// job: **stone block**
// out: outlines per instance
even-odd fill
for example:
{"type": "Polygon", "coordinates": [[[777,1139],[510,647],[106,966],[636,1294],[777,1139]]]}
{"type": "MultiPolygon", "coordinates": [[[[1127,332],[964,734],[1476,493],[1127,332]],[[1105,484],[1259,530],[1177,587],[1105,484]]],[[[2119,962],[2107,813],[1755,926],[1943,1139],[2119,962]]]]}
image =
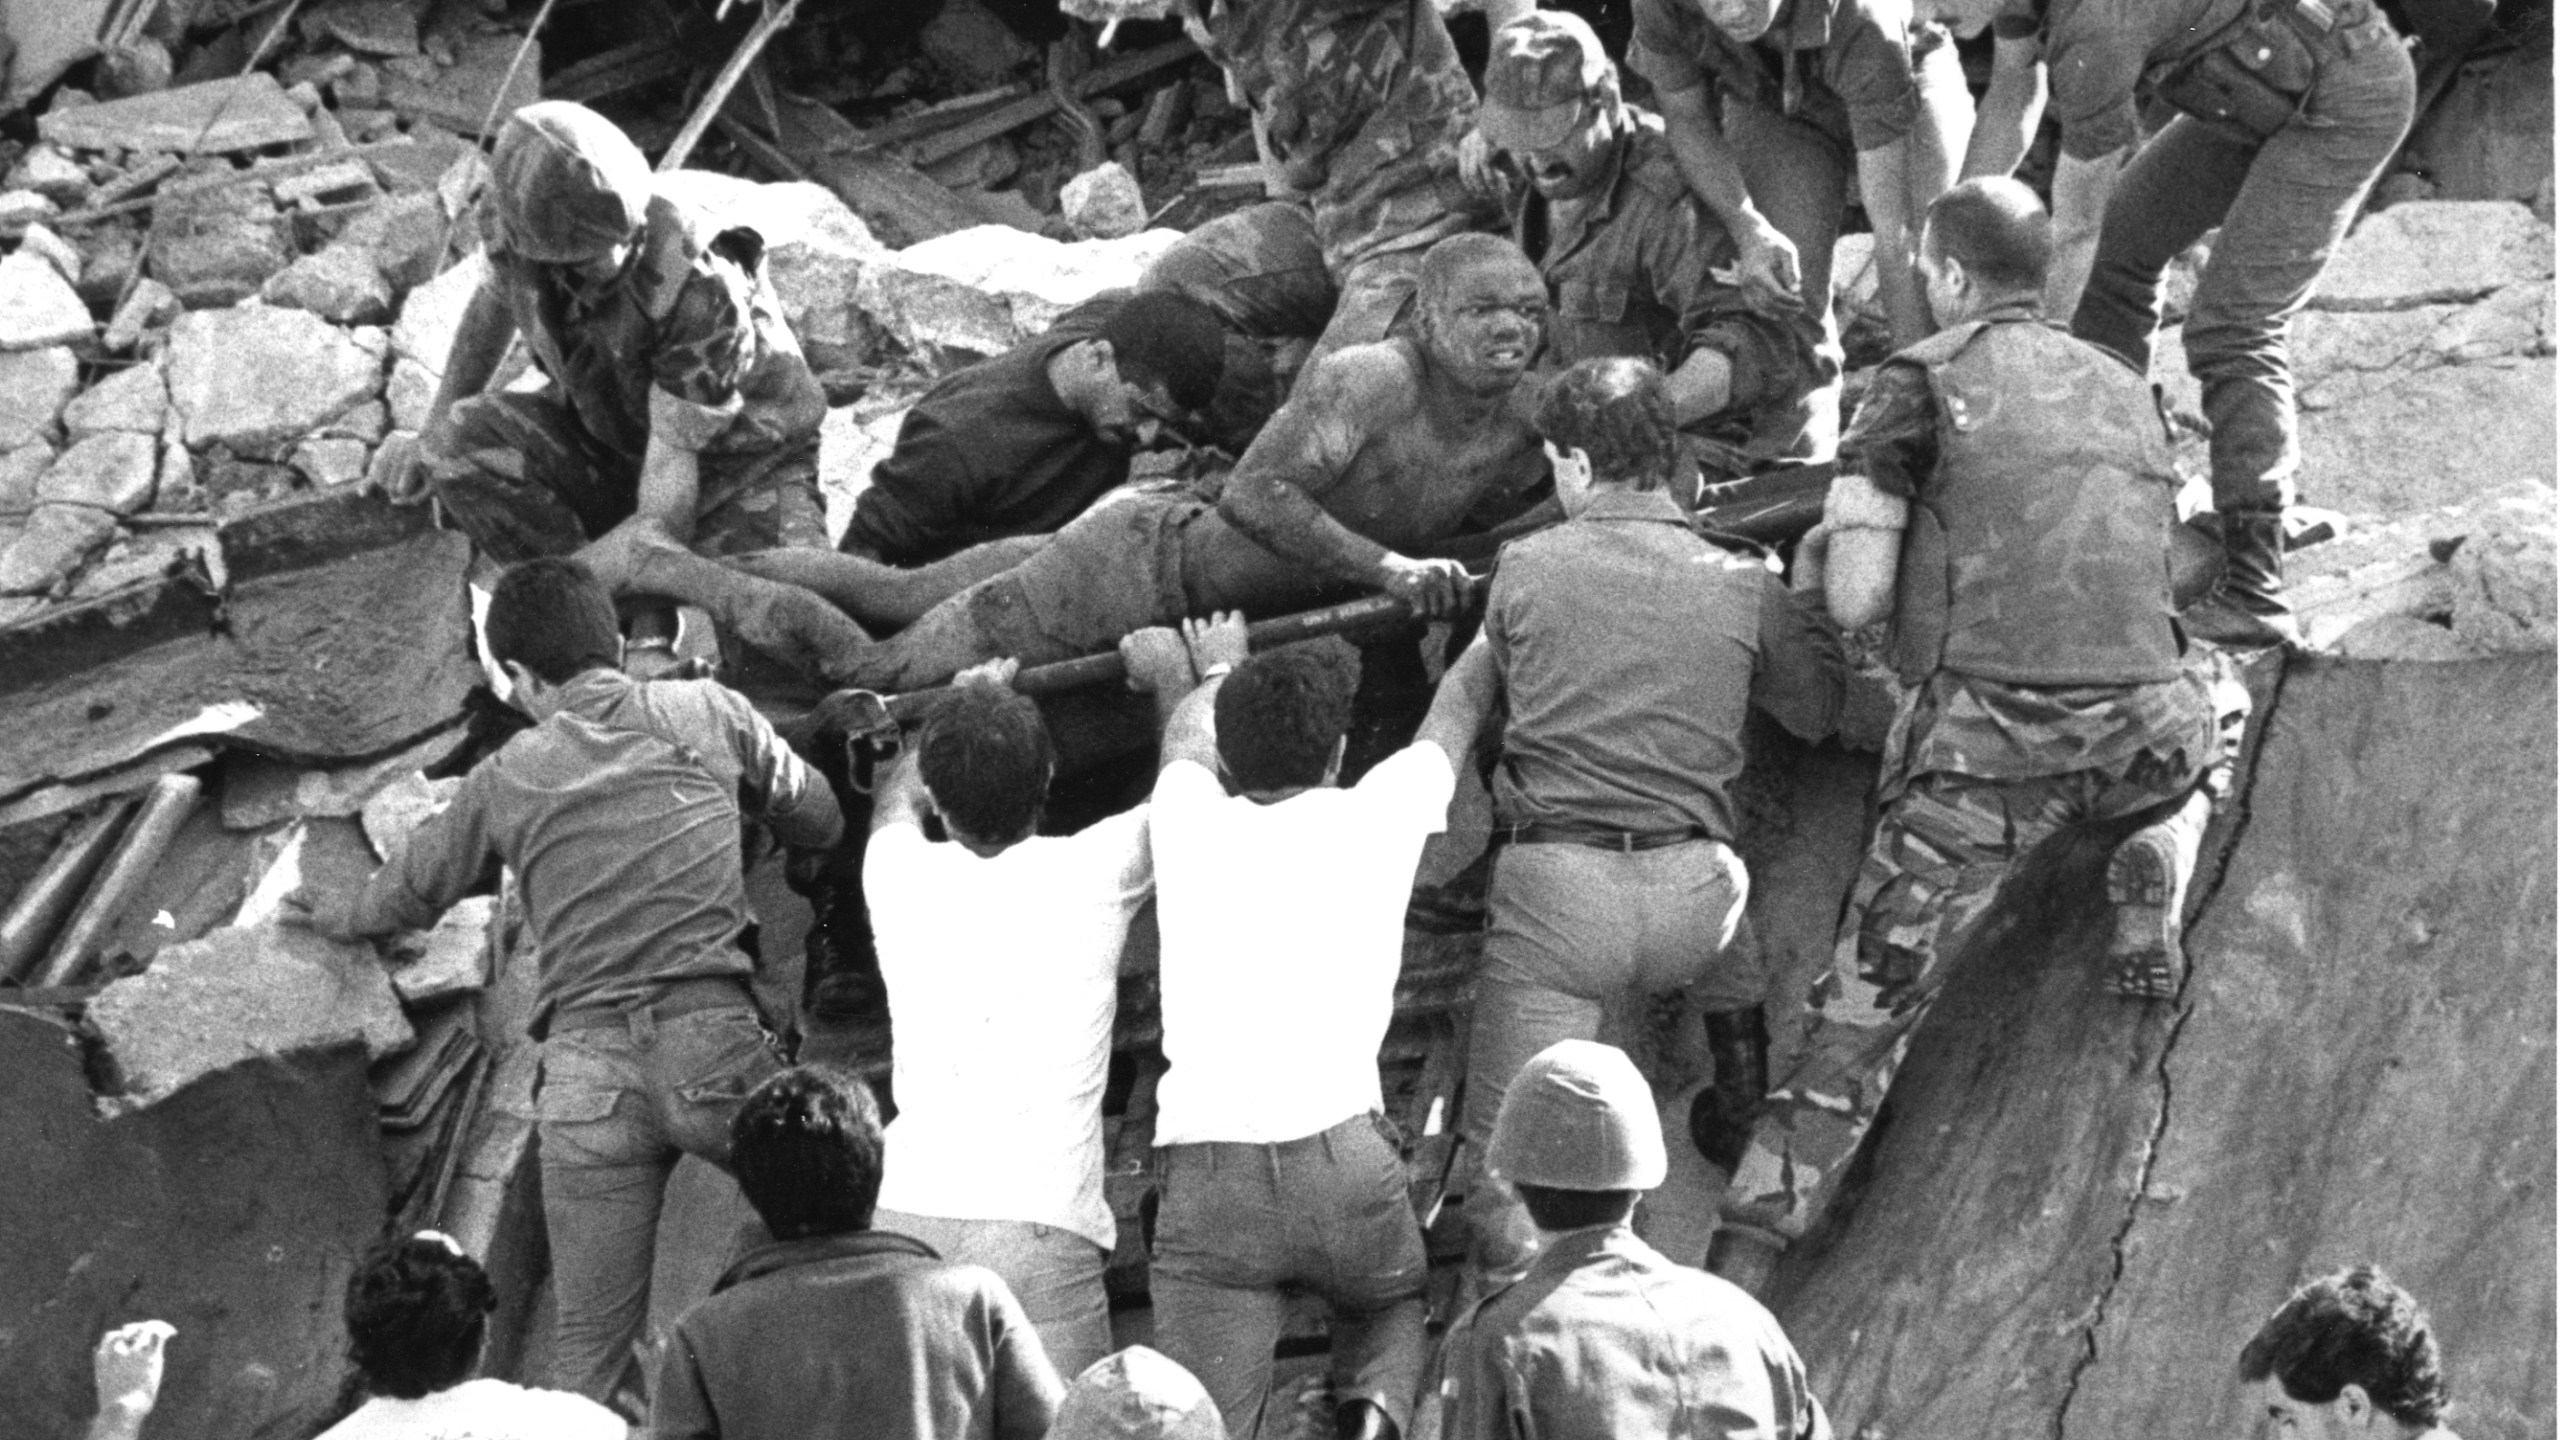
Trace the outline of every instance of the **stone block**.
{"type": "Polygon", "coordinates": [[[0,259],[0,351],[23,351],[93,340],[97,326],[70,282],[51,263],[37,255],[21,249],[0,259]]]}
{"type": "Polygon", "coordinates": [[[85,169],[61,149],[49,144],[39,143],[29,148],[9,172],[4,183],[8,192],[31,191],[42,195],[59,207],[77,206],[88,198],[94,187],[85,169]]]}
{"type": "Polygon", "coordinates": [[[411,0],[333,0],[310,16],[306,27],[333,38],[350,50],[369,56],[413,56],[420,53],[418,6],[411,0]]]}
{"type": "Polygon", "coordinates": [[[380,401],[371,401],[350,410],[330,421],[322,432],[326,437],[359,440],[369,446],[379,444],[389,428],[387,407],[380,401]]]}
{"type": "Polygon", "coordinates": [[[201,940],[163,949],[148,971],[106,986],[91,1004],[87,1017],[100,1034],[130,1101],[144,1106],[166,1098],[193,1080],[248,1060],[360,1040],[371,1059],[402,1050],[415,1040],[389,980],[369,945],[340,944],[297,926],[216,929],[201,940]]]}
{"type": "Polygon", "coordinates": [[[364,801],[361,812],[362,830],[374,853],[386,862],[405,846],[410,835],[427,820],[447,807],[460,787],[460,777],[430,780],[421,773],[414,772],[382,787],[364,801]]]}
{"type": "Polygon", "coordinates": [[[2466,518],[2469,532],[2450,562],[2454,585],[2453,632],[2475,650],[2488,653],[2552,649],[2560,637],[2554,618],[2560,615],[2560,581],[2555,580],[2555,548],[2560,546],[2560,512],[2555,512],[2555,491],[2545,484],[2482,500],[2466,518]]]}
{"type": "Polygon", "coordinates": [[[2553,232],[2523,205],[2509,201],[2424,201],[2401,204],[2368,217],[2344,242],[2312,295],[2311,306],[2321,310],[2391,309],[2476,299],[2509,284],[2553,277],[2553,232]]]}
{"type": "Polygon", "coordinates": [[[72,282],[77,292],[83,269],[83,261],[79,252],[66,240],[45,225],[37,223],[27,225],[20,239],[20,248],[33,253],[46,260],[67,280],[72,282]]]}
{"type": "Polygon", "coordinates": [[[1045,329],[1068,309],[1103,290],[1133,286],[1143,268],[1180,238],[1179,232],[1154,228],[1117,240],[1059,242],[998,224],[953,232],[888,255],[865,270],[857,291],[860,307],[907,346],[940,345],[984,355],[996,354],[1045,329]]]}
{"type": "Polygon", "coordinates": [[[397,430],[413,433],[422,430],[440,384],[439,375],[422,362],[403,356],[395,361],[385,392],[390,423],[397,430]]]}
{"type": "Polygon", "coordinates": [[[295,447],[290,460],[291,467],[316,488],[328,488],[364,479],[370,449],[363,440],[324,436],[305,440],[295,447]]]}
{"type": "Polygon", "coordinates": [[[207,506],[207,497],[197,478],[194,457],[184,445],[173,442],[163,445],[158,480],[155,491],[154,509],[162,513],[186,513],[204,510],[207,506]]]}
{"type": "Polygon", "coordinates": [[[486,255],[475,252],[449,269],[412,289],[403,301],[390,337],[394,357],[420,362],[432,376],[439,376],[470,300],[489,273],[486,255]]]}
{"type": "Polygon", "coordinates": [[[36,121],[41,138],[68,148],[83,150],[144,150],[191,154],[229,153],[310,140],[313,133],[306,113],[288,97],[274,76],[261,69],[242,74],[75,109],[53,106],[36,121]]]}
{"type": "Polygon", "coordinates": [[[294,258],[274,218],[249,215],[196,227],[175,227],[155,237],[149,260],[150,275],[167,285],[189,310],[231,306],[256,294],[267,279],[290,264],[294,258]]]}
{"type": "Polygon", "coordinates": [[[541,98],[542,48],[538,41],[528,46],[523,66],[512,67],[522,36],[501,32],[474,36],[455,46],[453,63],[440,69],[415,58],[394,59],[383,66],[382,102],[403,115],[424,119],[463,135],[476,135],[492,113],[502,118],[541,98]]]}
{"type": "Polygon", "coordinates": [[[469,897],[450,907],[431,929],[395,937],[386,947],[393,987],[406,1005],[414,1006],[449,996],[476,992],[484,988],[488,980],[492,919],[498,902],[494,896],[469,897]]]}
{"type": "Polygon", "coordinates": [[[963,91],[985,88],[1009,77],[1011,71],[1037,57],[1038,52],[980,0],[946,0],[918,37],[919,48],[963,91]]]}
{"type": "Polygon", "coordinates": [[[271,305],[304,310],[341,324],[380,324],[392,318],[392,290],[368,251],[335,243],[318,252],[301,258],[267,280],[259,293],[271,305]]]}
{"type": "Polygon", "coordinates": [[[2347,632],[2331,647],[2338,656],[2349,659],[2439,662],[2478,658],[2480,652],[2467,645],[2444,624],[2408,615],[2386,615],[2367,620],[2347,632]]]}
{"type": "Polygon", "coordinates": [[[1109,240],[1136,234],[1145,228],[1149,212],[1136,178],[1117,162],[1108,162],[1071,178],[1060,192],[1061,210],[1070,228],[1081,238],[1109,240]]]}
{"type": "Polygon", "coordinates": [[[156,436],[163,430],[169,409],[166,382],[157,365],[147,362],[130,365],[112,374],[72,400],[62,413],[62,423],[74,441],[99,433],[122,432],[156,436]]]}
{"type": "Polygon", "coordinates": [[[58,432],[57,421],[78,388],[78,364],[73,352],[64,346],[0,353],[0,450],[14,451],[35,441],[53,438],[58,432]]]}
{"type": "Polygon", "coordinates": [[[129,515],[149,505],[157,479],[158,441],[154,435],[108,430],[77,441],[56,460],[36,488],[39,502],[92,506],[119,516],[129,515]]]}
{"type": "MultiPolygon", "coordinates": [[[[36,486],[53,462],[55,451],[49,443],[36,441],[0,453],[0,519],[21,520],[36,506],[36,486]]],[[[6,550],[6,539],[0,539],[0,550],[6,550]]]]}
{"type": "Polygon", "coordinates": [[[114,353],[129,352],[140,342],[145,332],[175,318],[184,308],[176,293],[159,280],[145,277],[136,284],[114,311],[103,340],[106,349],[114,353]]]}
{"type": "Polygon", "coordinates": [[[115,536],[118,527],[113,517],[103,510],[87,505],[37,504],[24,526],[0,555],[0,595],[45,594],[68,578],[115,536]]]}
{"type": "Polygon", "coordinates": [[[261,306],[222,311],[191,311],[172,327],[168,356],[169,391],[189,446],[223,445],[244,456],[269,457],[349,409],[382,393],[385,345],[380,330],[348,332],[305,311],[261,306]]]}
{"type": "Polygon", "coordinates": [[[84,238],[84,257],[75,289],[95,313],[112,315],[140,281],[143,263],[141,239],[133,232],[113,229],[92,232],[84,238]]]}

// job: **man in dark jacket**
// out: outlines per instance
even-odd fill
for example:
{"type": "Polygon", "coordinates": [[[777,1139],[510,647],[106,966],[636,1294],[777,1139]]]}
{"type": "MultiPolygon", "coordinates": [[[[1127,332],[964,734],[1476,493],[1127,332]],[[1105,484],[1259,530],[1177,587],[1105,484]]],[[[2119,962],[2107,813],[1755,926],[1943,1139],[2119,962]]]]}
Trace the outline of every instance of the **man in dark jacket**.
{"type": "Polygon", "coordinates": [[[869,1228],[882,1172],[882,1133],[877,1105],[861,1080],[824,1067],[804,1066],[775,1075],[748,1096],[731,1125],[732,1163],[742,1188],[775,1240],[748,1252],[718,1281],[713,1294],[678,1318],[658,1374],[651,1431],[663,1440],[1041,1440],[1055,1417],[1063,1390],[1020,1306],[992,1271],[943,1262],[921,1241],[869,1228]]]}

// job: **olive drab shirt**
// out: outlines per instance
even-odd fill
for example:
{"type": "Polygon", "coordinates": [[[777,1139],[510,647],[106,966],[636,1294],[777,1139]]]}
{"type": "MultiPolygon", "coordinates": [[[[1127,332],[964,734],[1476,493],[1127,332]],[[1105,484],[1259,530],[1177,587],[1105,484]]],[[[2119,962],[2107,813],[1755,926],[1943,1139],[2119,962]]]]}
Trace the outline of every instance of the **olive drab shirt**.
{"type": "Polygon", "coordinates": [[[1705,17],[1698,0],[1633,0],[1634,30],[1626,62],[1659,90],[1672,93],[1712,82],[1718,94],[1732,101],[1804,121],[1858,150],[1871,150],[1906,137],[1918,122],[1919,104],[1913,69],[1910,0],[1789,0],[1766,33],[1752,42],[1736,41],[1705,17]]]}

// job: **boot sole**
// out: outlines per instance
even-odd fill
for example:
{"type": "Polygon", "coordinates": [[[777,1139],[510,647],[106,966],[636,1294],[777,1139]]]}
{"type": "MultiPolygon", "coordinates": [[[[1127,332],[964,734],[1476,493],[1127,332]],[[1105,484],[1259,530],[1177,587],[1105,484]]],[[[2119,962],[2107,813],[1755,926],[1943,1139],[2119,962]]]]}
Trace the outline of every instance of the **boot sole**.
{"type": "Polygon", "coordinates": [[[2139,833],[2119,846],[2106,868],[2106,894],[2114,913],[2114,931],[2108,950],[2107,987],[2116,994],[2143,1000],[2175,999],[2189,968],[2182,944],[2183,918],[2172,910],[2176,858],[2166,837],[2139,833]]]}

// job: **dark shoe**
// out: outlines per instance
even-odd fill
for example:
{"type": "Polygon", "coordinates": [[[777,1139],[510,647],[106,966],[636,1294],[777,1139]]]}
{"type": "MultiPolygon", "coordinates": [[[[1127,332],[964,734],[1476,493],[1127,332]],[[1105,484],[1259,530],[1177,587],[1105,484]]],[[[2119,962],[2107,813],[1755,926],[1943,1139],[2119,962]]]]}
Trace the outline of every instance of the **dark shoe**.
{"type": "Polygon", "coordinates": [[[1785,1242],[1774,1234],[1753,1228],[1727,1224],[1719,1226],[1710,1243],[1704,1268],[1757,1298],[1765,1295],[1774,1270],[1785,1249],[1785,1242]]]}
{"type": "Polygon", "coordinates": [[[1693,1097],[1688,1118],[1691,1139],[1705,1159],[1729,1175],[1736,1169],[1766,1099],[1769,1084],[1768,1061],[1769,1040],[1764,1007],[1754,1006],[1739,1010],[1709,1013],[1704,1018],[1713,1070],[1713,1083],[1693,1097]]]}
{"type": "Polygon", "coordinates": [[[2234,511],[2220,516],[2224,559],[2223,573],[2208,593],[2185,611],[2181,619],[2189,636],[2231,648],[2303,647],[2298,622],[2284,593],[2282,567],[2285,533],[2284,516],[2278,511],[2234,511]]]}

